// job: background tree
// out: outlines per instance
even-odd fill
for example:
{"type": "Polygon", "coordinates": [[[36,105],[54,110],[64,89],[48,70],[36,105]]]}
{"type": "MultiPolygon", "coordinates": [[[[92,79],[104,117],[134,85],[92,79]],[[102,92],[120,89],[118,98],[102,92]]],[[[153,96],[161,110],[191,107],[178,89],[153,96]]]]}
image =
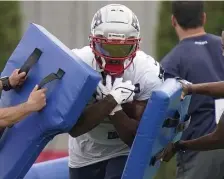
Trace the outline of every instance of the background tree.
{"type": "MultiPolygon", "coordinates": [[[[167,54],[178,42],[178,40],[174,30],[171,24],[170,15],[171,17],[171,2],[169,1],[164,1],[166,2],[161,2],[161,4],[159,14],[159,21],[156,34],[157,38],[156,43],[157,41],[156,48],[156,55],[158,60],[159,60],[167,54]]],[[[206,1],[205,4],[205,9],[207,16],[207,21],[205,27],[206,31],[209,33],[215,34],[217,35],[221,35],[222,30],[224,30],[224,1],[206,1]]]]}
{"type": "Polygon", "coordinates": [[[0,73],[4,67],[6,62],[17,45],[21,37],[21,16],[19,4],[19,1],[0,1],[0,49],[0,73]]]}

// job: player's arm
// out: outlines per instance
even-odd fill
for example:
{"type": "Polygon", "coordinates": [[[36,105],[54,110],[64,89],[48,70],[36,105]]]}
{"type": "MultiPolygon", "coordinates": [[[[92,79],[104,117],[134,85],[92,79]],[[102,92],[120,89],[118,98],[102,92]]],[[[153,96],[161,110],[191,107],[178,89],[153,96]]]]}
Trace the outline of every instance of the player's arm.
{"type": "Polygon", "coordinates": [[[122,78],[117,78],[114,83],[113,90],[111,84],[111,76],[108,75],[106,80],[107,85],[105,86],[102,82],[102,80],[98,85],[97,90],[99,95],[102,95],[99,101],[94,104],[87,106],[78,121],[73,127],[69,133],[72,137],[76,137],[83,134],[88,132],[94,128],[101,123],[104,119],[108,117],[111,112],[124,101],[131,97],[133,99],[135,86],[128,82],[122,82],[122,78]]]}
{"type": "Polygon", "coordinates": [[[111,120],[119,136],[127,145],[131,147],[132,144],[136,134],[139,124],[139,122],[144,111],[145,107],[147,103],[147,100],[143,101],[135,101],[131,103],[127,103],[122,105],[123,110],[116,111],[114,115],[110,116],[110,120],[111,120]]]}
{"type": "Polygon", "coordinates": [[[196,84],[183,84],[183,89],[185,94],[197,94],[206,95],[214,97],[224,97],[224,81],[219,81],[221,82],[204,83],[196,84]]]}
{"type": "Polygon", "coordinates": [[[117,104],[116,100],[114,99],[112,95],[107,95],[106,97],[99,101],[93,104],[87,106],[84,110],[77,122],[70,131],[69,133],[72,137],[76,137],[88,132],[94,128],[102,122],[110,113],[116,106],[117,104]]]}
{"type": "Polygon", "coordinates": [[[156,88],[161,85],[162,81],[157,74],[147,71],[142,77],[139,81],[141,91],[139,95],[140,97],[139,101],[134,101],[133,104],[125,104],[123,108],[125,110],[116,112],[114,116],[111,116],[111,120],[115,127],[118,133],[120,138],[128,145],[131,146],[135,137],[139,124],[141,118],[147,104],[147,102],[151,95],[152,91],[156,88]]]}

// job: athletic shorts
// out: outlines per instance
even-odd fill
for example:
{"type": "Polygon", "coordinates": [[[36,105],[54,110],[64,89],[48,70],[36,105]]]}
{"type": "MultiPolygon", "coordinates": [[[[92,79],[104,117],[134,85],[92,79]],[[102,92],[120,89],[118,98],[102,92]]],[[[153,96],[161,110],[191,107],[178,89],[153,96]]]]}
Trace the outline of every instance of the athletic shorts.
{"type": "Polygon", "coordinates": [[[69,168],[70,178],[71,179],[121,179],[123,171],[127,158],[127,156],[122,156],[114,158],[104,161],[98,163],[83,167],[79,168],[69,168]]]}

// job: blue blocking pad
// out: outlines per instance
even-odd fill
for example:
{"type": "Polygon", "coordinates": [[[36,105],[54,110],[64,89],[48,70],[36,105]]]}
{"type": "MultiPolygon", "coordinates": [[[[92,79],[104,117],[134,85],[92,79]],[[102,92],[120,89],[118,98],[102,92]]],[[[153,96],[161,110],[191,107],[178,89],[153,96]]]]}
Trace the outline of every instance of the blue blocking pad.
{"type": "MultiPolygon", "coordinates": [[[[1,99],[1,107],[13,106],[26,101],[35,85],[40,83],[48,88],[47,95],[47,106],[43,109],[30,115],[12,127],[5,130],[0,142],[0,179],[19,179],[23,178],[47,143],[51,140],[58,134],[68,132],[76,122],[81,113],[95,91],[97,85],[100,80],[100,75],[88,66],[80,59],[72,53],[70,49],[68,48],[54,36],[41,26],[35,24],[31,24],[9,59],[1,75],[2,76],[8,76],[17,68],[21,68],[36,48],[36,55],[40,58],[33,64],[28,73],[28,78],[22,87],[17,89],[6,92],[3,92],[1,99]],[[50,78],[55,77],[61,78],[46,84],[43,80],[47,75],[49,81],[49,73],[50,74],[50,78]]],[[[37,59],[34,54],[31,59],[37,59]]]]}
{"type": "Polygon", "coordinates": [[[125,168],[123,172],[122,179],[153,179],[156,173],[160,166],[160,161],[154,160],[155,155],[163,149],[170,142],[175,141],[180,139],[182,132],[181,127],[187,127],[190,121],[190,117],[187,115],[188,109],[190,102],[191,96],[187,96],[182,102],[180,98],[182,90],[181,84],[175,79],[167,79],[161,87],[153,92],[151,98],[148,103],[140,123],[139,128],[128,158],[125,168]]]}
{"type": "Polygon", "coordinates": [[[44,162],[34,164],[30,170],[28,172],[24,178],[25,179],[69,179],[69,172],[68,161],[68,157],[64,157],[64,158],[57,159],[44,162]]]}

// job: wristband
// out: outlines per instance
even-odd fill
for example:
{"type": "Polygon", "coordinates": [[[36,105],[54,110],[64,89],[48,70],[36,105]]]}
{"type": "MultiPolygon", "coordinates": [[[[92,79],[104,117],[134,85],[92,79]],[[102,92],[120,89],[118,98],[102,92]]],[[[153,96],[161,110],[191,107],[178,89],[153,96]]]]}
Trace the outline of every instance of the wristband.
{"type": "Polygon", "coordinates": [[[4,77],[0,78],[0,79],[2,82],[2,86],[4,91],[8,91],[12,89],[12,87],[9,80],[9,77],[4,77]]]}
{"type": "Polygon", "coordinates": [[[183,151],[182,152],[187,150],[187,147],[180,143],[180,141],[178,141],[174,143],[173,146],[174,150],[177,152],[183,151]]]}

